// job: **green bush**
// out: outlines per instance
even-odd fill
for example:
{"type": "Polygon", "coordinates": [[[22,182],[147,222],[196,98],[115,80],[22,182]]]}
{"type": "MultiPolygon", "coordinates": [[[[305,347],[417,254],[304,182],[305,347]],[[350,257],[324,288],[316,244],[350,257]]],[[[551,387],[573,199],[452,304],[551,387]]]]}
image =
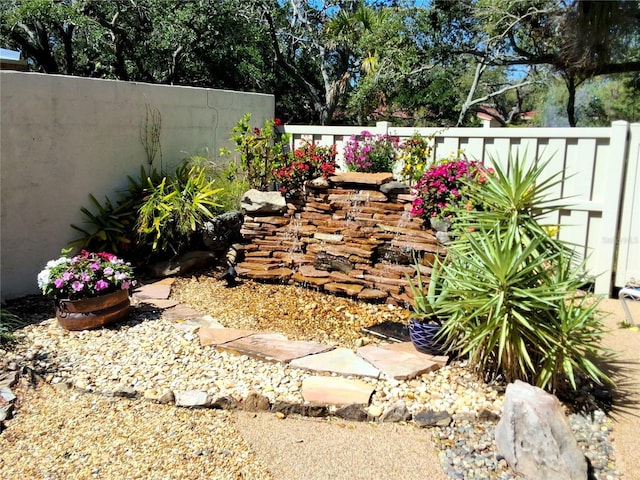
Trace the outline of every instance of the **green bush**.
{"type": "Polygon", "coordinates": [[[472,190],[473,199],[488,207],[482,211],[468,211],[461,207],[454,216],[453,241],[447,245],[447,257],[437,261],[435,267],[440,297],[437,303],[437,314],[446,319],[440,332],[449,349],[468,356],[471,365],[489,379],[503,376],[506,381],[523,380],[553,392],[569,384],[575,391],[578,377],[601,383],[611,381],[592,361],[607,352],[601,345],[603,326],[596,299],[578,294],[580,288],[589,280],[584,273],[584,264],[579,262],[570,245],[548,235],[548,226],[542,224],[542,218],[561,207],[557,199],[547,200],[547,196],[561,181],[559,174],[544,178],[548,162],[535,161],[529,164],[517,157],[509,159],[509,174],[494,161],[494,175],[488,175],[483,188],[472,190]]]}
{"type": "Polygon", "coordinates": [[[149,177],[144,199],[139,209],[136,228],[140,235],[140,242],[147,245],[151,244],[151,252],[161,252],[176,255],[182,253],[185,247],[191,243],[191,236],[198,231],[198,227],[215,217],[216,208],[220,206],[216,196],[222,190],[213,187],[213,182],[206,177],[205,170],[200,166],[184,161],[173,176],[164,176],[160,182],[156,183],[149,177]]]}
{"type": "Polygon", "coordinates": [[[15,314],[4,308],[0,309],[0,345],[7,344],[14,342],[15,340],[13,333],[16,329],[20,328],[28,324],[15,314]]]}
{"type": "Polygon", "coordinates": [[[84,235],[70,243],[72,247],[94,251],[106,251],[118,253],[136,264],[144,263],[151,259],[166,259],[182,253],[190,246],[195,234],[204,223],[223,211],[218,198],[225,193],[209,175],[206,167],[191,159],[186,159],[173,174],[158,173],[154,168],[147,173],[142,166],[139,178],[129,177],[129,189],[116,204],[107,198],[102,205],[92,195],[90,198],[98,212],[93,213],[87,208],[81,208],[91,228],[72,227],[84,235]]]}
{"type": "Polygon", "coordinates": [[[286,134],[280,134],[277,129],[281,124],[280,119],[266,120],[262,128],[252,128],[250,124],[251,114],[246,113],[238,122],[231,132],[231,139],[236,145],[236,151],[240,153],[240,163],[246,179],[252,189],[269,190],[273,181],[273,171],[280,158],[286,154],[290,136],[286,134]]]}

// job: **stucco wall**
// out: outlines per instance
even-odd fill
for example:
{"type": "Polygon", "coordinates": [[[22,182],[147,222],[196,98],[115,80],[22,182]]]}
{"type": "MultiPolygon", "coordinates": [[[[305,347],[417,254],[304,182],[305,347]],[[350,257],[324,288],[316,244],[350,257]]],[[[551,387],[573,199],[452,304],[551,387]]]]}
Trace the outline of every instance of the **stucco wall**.
{"type": "Polygon", "coordinates": [[[164,167],[170,168],[190,154],[216,154],[222,146],[229,147],[229,132],[244,113],[252,112],[252,123],[258,126],[274,115],[274,97],[267,95],[185,87],[156,85],[40,74],[2,71],[0,75],[0,173],[1,177],[0,296],[2,300],[38,292],[36,276],[47,261],[59,257],[61,249],[77,236],[70,224],[81,225],[84,219],[79,207],[90,206],[88,195],[92,194],[102,201],[106,195],[114,199],[116,191],[127,188],[127,175],[136,176],[147,160],[139,134],[148,106],[160,110],[162,123],[161,144],[164,167]]]}

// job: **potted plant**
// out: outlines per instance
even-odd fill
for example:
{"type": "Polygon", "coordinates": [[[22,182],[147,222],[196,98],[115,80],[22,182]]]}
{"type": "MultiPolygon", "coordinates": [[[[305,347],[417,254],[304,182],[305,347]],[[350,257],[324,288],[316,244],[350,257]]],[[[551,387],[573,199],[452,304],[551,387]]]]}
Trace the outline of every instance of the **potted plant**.
{"type": "Polygon", "coordinates": [[[61,258],[49,261],[38,276],[38,284],[44,295],[55,299],[56,316],[60,325],[69,330],[80,330],[100,327],[127,318],[130,309],[129,288],[136,284],[131,265],[113,254],[105,252],[95,253],[83,250],[77,255],[69,258],[64,250],[61,258]]]}
{"type": "Polygon", "coordinates": [[[416,275],[416,284],[407,275],[407,278],[413,298],[413,313],[409,319],[409,332],[410,338],[415,348],[420,352],[435,355],[441,355],[446,353],[446,347],[441,338],[440,331],[444,320],[438,314],[438,303],[439,299],[438,290],[438,278],[437,267],[432,270],[430,281],[426,293],[425,291],[421,273],[421,265],[415,261],[416,275]]]}

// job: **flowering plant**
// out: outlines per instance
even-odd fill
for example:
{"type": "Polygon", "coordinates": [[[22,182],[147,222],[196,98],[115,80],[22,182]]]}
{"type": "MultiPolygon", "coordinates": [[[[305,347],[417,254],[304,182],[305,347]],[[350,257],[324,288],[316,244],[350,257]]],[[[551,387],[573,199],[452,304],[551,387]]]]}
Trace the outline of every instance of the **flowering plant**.
{"type": "Polygon", "coordinates": [[[450,216],[453,209],[460,207],[470,210],[481,207],[472,204],[468,197],[469,189],[486,182],[486,175],[492,173],[492,169],[484,169],[479,162],[467,160],[459,151],[455,157],[439,161],[430,166],[425,172],[414,188],[414,198],[411,211],[412,215],[421,217],[427,220],[431,217],[446,218],[450,216]]]}
{"type": "Polygon", "coordinates": [[[265,120],[263,128],[252,128],[250,124],[251,114],[247,113],[241,118],[233,129],[231,139],[236,145],[236,151],[240,153],[241,166],[251,187],[261,190],[267,190],[272,180],[271,176],[274,164],[284,153],[290,138],[289,134],[281,134],[280,129],[282,122],[278,118],[265,120]]]}
{"type": "Polygon", "coordinates": [[[402,162],[402,172],[401,170],[402,179],[412,185],[420,180],[432,157],[433,153],[433,136],[426,137],[417,132],[413,136],[403,142],[400,147],[400,153],[399,158],[402,162]]]}
{"type": "Polygon", "coordinates": [[[345,146],[344,155],[345,162],[349,171],[368,172],[391,172],[397,157],[397,150],[399,147],[399,138],[386,135],[374,135],[367,131],[362,131],[359,136],[363,139],[359,140],[355,135],[350,137],[345,146]]]}
{"type": "Polygon", "coordinates": [[[103,295],[114,292],[121,289],[126,290],[136,284],[131,265],[123,260],[110,253],[103,252],[95,253],[82,250],[79,254],[71,258],[67,257],[64,253],[60,258],[48,262],[45,267],[38,275],[38,284],[44,295],[59,299],[68,299],[72,300],[103,295]]]}
{"type": "Polygon", "coordinates": [[[305,145],[282,157],[280,163],[272,172],[273,177],[279,185],[280,191],[289,192],[301,188],[305,181],[322,176],[327,177],[335,174],[336,164],[336,150],[335,145],[327,146],[322,146],[309,142],[305,145]]]}

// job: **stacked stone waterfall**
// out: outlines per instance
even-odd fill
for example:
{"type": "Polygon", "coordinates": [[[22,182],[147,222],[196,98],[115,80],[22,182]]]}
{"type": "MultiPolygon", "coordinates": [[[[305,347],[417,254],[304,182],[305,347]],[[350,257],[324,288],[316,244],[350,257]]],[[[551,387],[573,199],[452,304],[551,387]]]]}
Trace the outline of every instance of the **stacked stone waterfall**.
{"type": "Polygon", "coordinates": [[[244,246],[244,260],[235,267],[239,276],[259,280],[279,281],[298,284],[367,301],[384,301],[404,306],[414,304],[407,277],[415,281],[418,267],[426,286],[435,256],[444,252],[432,230],[426,229],[423,220],[410,215],[412,196],[407,185],[393,181],[392,173],[362,173],[350,172],[308,182],[304,193],[286,200],[276,192],[260,192],[253,190],[246,193],[242,204],[245,214],[241,232],[246,242],[244,246]]]}

